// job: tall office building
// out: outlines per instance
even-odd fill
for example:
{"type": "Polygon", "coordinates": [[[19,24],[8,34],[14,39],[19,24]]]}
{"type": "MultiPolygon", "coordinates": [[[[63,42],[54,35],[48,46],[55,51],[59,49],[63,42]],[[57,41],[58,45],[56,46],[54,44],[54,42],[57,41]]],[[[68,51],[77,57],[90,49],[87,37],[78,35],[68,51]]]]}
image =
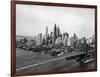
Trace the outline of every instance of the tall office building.
{"type": "Polygon", "coordinates": [[[46,27],[46,39],[48,36],[48,27],[46,27]]]}
{"type": "Polygon", "coordinates": [[[41,33],[37,35],[36,40],[36,45],[42,45],[42,33],[41,33]]]}
{"type": "Polygon", "coordinates": [[[56,34],[56,23],[54,26],[53,38],[53,44],[54,44],[57,37],[56,34]]]}
{"type": "Polygon", "coordinates": [[[56,27],[56,36],[58,37],[60,35],[60,31],[59,27],[56,27]]]}
{"type": "Polygon", "coordinates": [[[51,32],[50,35],[50,42],[52,45],[53,41],[53,32],[51,32]]]}

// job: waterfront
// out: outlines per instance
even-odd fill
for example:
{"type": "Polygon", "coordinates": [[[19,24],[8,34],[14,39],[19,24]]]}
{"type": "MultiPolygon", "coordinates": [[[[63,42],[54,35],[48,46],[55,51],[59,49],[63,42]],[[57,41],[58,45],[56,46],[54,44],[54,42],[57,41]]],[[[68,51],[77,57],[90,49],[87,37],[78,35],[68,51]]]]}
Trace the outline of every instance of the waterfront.
{"type": "Polygon", "coordinates": [[[64,55],[60,56],[51,56],[47,54],[41,53],[36,52],[34,53],[30,51],[25,51],[20,49],[16,49],[16,72],[18,73],[30,71],[34,73],[35,72],[45,72],[57,70],[66,71],[74,70],[72,71],[77,70],[90,69],[95,68],[95,62],[91,62],[84,65],[80,65],[80,63],[72,59],[73,60],[64,60],[66,59],[61,57],[65,56],[64,55]],[[62,58],[62,59],[58,59],[61,58],[62,58]]]}

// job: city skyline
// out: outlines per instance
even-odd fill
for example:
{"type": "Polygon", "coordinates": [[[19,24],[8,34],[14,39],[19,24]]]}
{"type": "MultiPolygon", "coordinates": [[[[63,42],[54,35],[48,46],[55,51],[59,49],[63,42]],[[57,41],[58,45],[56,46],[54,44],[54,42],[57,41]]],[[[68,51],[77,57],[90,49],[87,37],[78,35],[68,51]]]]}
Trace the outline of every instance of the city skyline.
{"type": "Polygon", "coordinates": [[[43,33],[41,34],[45,35],[45,28],[48,27],[48,33],[53,32],[54,25],[57,24],[55,25],[59,26],[61,33],[68,32],[70,36],[70,37],[74,34],[72,33],[76,33],[78,37],[85,37],[83,36],[89,37],[93,35],[94,33],[94,9],[90,9],[78,8],[73,8],[69,7],[65,8],[63,7],[59,7],[45,6],[29,5],[26,6],[24,5],[17,4],[16,11],[16,35],[34,36],[38,35],[39,33],[43,33]]]}

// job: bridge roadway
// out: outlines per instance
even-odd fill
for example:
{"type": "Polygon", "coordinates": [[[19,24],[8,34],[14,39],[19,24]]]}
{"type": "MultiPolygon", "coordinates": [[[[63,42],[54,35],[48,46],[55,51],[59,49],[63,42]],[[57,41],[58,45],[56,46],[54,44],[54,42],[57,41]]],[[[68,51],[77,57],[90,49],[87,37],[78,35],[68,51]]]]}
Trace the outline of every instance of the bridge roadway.
{"type": "MultiPolygon", "coordinates": [[[[47,61],[39,62],[39,63],[31,64],[32,65],[24,66],[24,67],[16,68],[16,72],[25,72],[25,71],[33,70],[33,71],[38,71],[38,70],[41,70],[44,69],[44,71],[48,70],[53,68],[59,67],[67,63],[66,62],[69,62],[65,60],[66,57],[68,59],[68,58],[73,58],[77,56],[77,57],[83,54],[85,54],[85,52],[70,52],[70,53],[67,53],[64,55],[63,56],[60,56],[53,59],[47,60],[47,61]],[[48,69],[47,67],[52,67],[48,69]],[[42,66],[44,66],[42,67],[42,66]],[[44,68],[43,68],[44,67],[44,68]]],[[[89,51],[89,53],[93,52],[93,51],[89,51]]]]}

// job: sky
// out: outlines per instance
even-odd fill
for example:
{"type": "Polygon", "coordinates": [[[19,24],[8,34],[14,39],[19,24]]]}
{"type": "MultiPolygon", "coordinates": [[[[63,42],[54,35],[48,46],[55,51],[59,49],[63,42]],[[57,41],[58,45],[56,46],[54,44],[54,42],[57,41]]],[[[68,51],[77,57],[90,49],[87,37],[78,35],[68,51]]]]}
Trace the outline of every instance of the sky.
{"type": "Polygon", "coordinates": [[[61,33],[68,32],[70,37],[71,35],[72,37],[73,33],[77,33],[75,34],[79,37],[85,37],[83,36],[90,37],[94,34],[94,23],[95,25],[94,18],[95,20],[94,13],[95,15],[94,9],[84,8],[67,7],[50,6],[34,5],[28,5],[16,4],[16,35],[34,36],[35,36],[40,33],[45,34],[46,32],[46,27],[48,27],[49,34],[53,30],[55,23],[58,27],[59,26],[61,33]]]}

